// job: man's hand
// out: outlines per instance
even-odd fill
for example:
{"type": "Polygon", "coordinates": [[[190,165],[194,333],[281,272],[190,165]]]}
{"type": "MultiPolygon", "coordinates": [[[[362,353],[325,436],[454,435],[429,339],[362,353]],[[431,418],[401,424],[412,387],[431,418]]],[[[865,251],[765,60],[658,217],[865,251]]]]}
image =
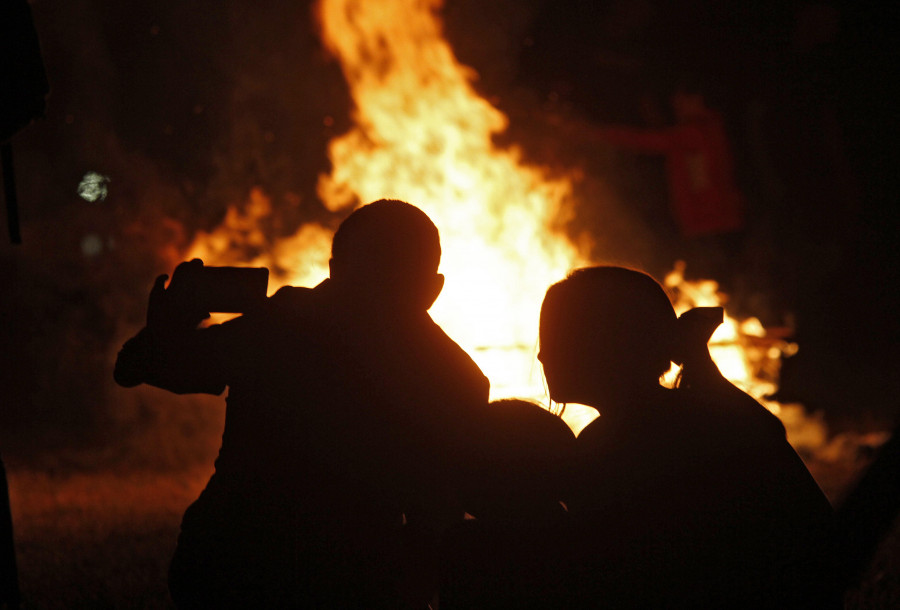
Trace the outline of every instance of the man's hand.
{"type": "Polygon", "coordinates": [[[209,318],[209,313],[201,309],[197,302],[196,286],[198,285],[197,277],[203,268],[203,261],[198,258],[177,265],[167,289],[165,285],[168,276],[164,274],[157,277],[151,290],[149,297],[147,316],[147,327],[151,329],[170,330],[195,328],[205,319],[209,318]]]}
{"type": "Polygon", "coordinates": [[[675,363],[680,364],[694,362],[705,359],[709,354],[707,345],[713,333],[724,322],[724,310],[720,307],[696,307],[685,312],[678,318],[677,325],[678,342],[675,363]]]}

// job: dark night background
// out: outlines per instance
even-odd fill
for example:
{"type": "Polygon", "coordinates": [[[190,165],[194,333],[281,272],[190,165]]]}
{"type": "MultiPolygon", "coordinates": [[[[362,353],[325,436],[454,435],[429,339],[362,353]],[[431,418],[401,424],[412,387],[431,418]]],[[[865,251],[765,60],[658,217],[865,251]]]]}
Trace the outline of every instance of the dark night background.
{"type": "MultiPolygon", "coordinates": [[[[554,120],[648,125],[669,120],[667,98],[678,77],[693,79],[727,121],[750,218],[731,277],[715,277],[733,293],[732,308],[772,325],[794,327],[801,353],[784,364],[782,395],[825,413],[833,426],[889,425],[896,413],[898,273],[894,255],[898,217],[893,179],[896,111],[889,93],[898,49],[888,14],[853,3],[655,1],[484,2],[448,0],[444,14],[447,35],[461,62],[479,71],[478,90],[511,116],[511,129],[500,140],[522,142],[531,161],[559,168],[583,166],[586,176],[576,187],[581,203],[572,230],[588,230],[598,236],[597,257],[621,259],[662,275],[678,257],[698,255],[679,238],[667,214],[661,160],[560,142],[553,131],[554,120]],[[591,195],[599,182],[611,187],[628,207],[611,211],[592,207],[591,195]]],[[[0,245],[3,410],[0,415],[5,454],[38,457],[67,444],[109,444],[164,418],[152,405],[131,403],[110,381],[110,367],[121,341],[140,326],[146,290],[157,273],[170,271],[197,229],[210,229],[257,184],[271,195],[279,213],[265,231],[283,236],[310,219],[334,226],[340,219],[325,211],[315,198],[316,175],[328,169],[325,151],[328,140],[348,128],[350,103],[339,66],[322,51],[309,2],[264,1],[124,3],[100,0],[31,3],[52,90],[46,117],[14,137],[24,245],[0,245]],[[110,177],[109,198],[90,204],[75,194],[80,178],[90,169],[110,177]]]]}
{"type": "MultiPolygon", "coordinates": [[[[51,89],[46,116],[13,137],[24,243],[12,246],[0,226],[0,445],[10,478],[16,542],[26,607],[166,607],[165,575],[181,514],[205,482],[219,443],[223,416],[220,398],[177,397],[151,388],[124,390],[113,385],[111,371],[119,345],[142,325],[147,293],[156,274],[172,272],[197,231],[211,229],[257,185],[270,195],[277,212],[262,227],[269,239],[290,234],[311,219],[335,228],[341,217],[325,210],[314,195],[318,174],[328,171],[327,142],[349,128],[351,104],[340,68],[322,49],[309,1],[265,0],[118,2],[111,0],[31,1],[51,89]],[[88,170],[110,177],[107,200],[87,203],[75,191],[88,170]]],[[[576,214],[567,227],[574,236],[591,234],[595,259],[637,265],[660,277],[681,257],[696,278],[710,271],[709,245],[681,239],[668,212],[663,161],[561,136],[559,126],[613,123],[647,127],[672,122],[667,97],[680,79],[693,81],[725,119],[748,212],[746,231],[730,243],[735,258],[714,276],[732,296],[729,309],[743,316],[758,315],[768,327],[789,328],[801,351],[783,364],[780,396],[823,414],[831,432],[889,429],[899,414],[896,374],[900,361],[898,230],[895,72],[899,63],[895,11],[853,2],[661,0],[446,0],[442,13],[447,37],[461,62],[478,71],[477,90],[511,117],[497,144],[520,143],[528,160],[561,174],[578,168],[576,214]]],[[[896,607],[900,589],[900,526],[893,540],[850,607],[896,607]]]]}

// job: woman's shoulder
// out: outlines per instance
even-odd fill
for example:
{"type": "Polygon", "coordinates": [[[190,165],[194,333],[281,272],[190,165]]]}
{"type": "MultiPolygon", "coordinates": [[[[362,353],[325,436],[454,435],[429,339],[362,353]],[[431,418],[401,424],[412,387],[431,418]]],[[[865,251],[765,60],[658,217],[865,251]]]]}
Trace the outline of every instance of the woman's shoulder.
{"type": "Polygon", "coordinates": [[[786,442],[786,430],[780,419],[753,397],[733,386],[733,389],[725,392],[710,393],[693,391],[689,389],[678,392],[678,400],[685,411],[690,412],[692,417],[705,421],[712,434],[719,434],[730,443],[747,446],[756,446],[786,442]]]}

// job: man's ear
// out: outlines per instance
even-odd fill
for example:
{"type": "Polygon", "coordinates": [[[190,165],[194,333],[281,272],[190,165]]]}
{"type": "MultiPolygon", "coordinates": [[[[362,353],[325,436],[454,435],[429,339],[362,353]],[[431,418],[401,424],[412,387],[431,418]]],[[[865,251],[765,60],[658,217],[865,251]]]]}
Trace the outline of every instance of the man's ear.
{"type": "Polygon", "coordinates": [[[335,274],[337,265],[335,264],[335,260],[332,258],[330,258],[328,263],[329,265],[329,277],[333,279],[335,277],[336,273],[335,274]]]}
{"type": "Polygon", "coordinates": [[[423,288],[423,293],[422,293],[424,309],[427,310],[432,306],[441,292],[444,284],[445,278],[443,274],[437,273],[428,279],[427,283],[423,288]]]}

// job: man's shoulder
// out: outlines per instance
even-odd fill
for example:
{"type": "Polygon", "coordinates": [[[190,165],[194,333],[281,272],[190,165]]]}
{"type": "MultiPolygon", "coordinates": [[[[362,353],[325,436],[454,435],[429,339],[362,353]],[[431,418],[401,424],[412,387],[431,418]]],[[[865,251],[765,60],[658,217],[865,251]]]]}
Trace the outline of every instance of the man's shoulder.
{"type": "Polygon", "coordinates": [[[286,330],[296,328],[301,321],[315,317],[317,299],[314,295],[315,289],[300,287],[284,286],[266,300],[260,307],[220,324],[213,325],[205,330],[212,336],[222,337],[231,342],[256,341],[262,336],[271,337],[273,333],[279,334],[286,330]]]}
{"type": "Polygon", "coordinates": [[[268,303],[276,305],[303,304],[314,298],[317,288],[289,286],[283,286],[276,291],[273,295],[268,298],[268,303]]]}
{"type": "Polygon", "coordinates": [[[283,286],[266,300],[265,306],[261,311],[266,317],[278,319],[284,317],[292,318],[312,314],[317,308],[319,303],[323,301],[324,291],[320,285],[315,288],[288,286],[283,286]]]}
{"type": "Polygon", "coordinates": [[[443,374],[456,379],[458,383],[462,383],[481,394],[483,394],[486,401],[490,388],[490,382],[470,355],[435,322],[427,315],[424,325],[426,331],[428,347],[435,364],[443,374]]]}

